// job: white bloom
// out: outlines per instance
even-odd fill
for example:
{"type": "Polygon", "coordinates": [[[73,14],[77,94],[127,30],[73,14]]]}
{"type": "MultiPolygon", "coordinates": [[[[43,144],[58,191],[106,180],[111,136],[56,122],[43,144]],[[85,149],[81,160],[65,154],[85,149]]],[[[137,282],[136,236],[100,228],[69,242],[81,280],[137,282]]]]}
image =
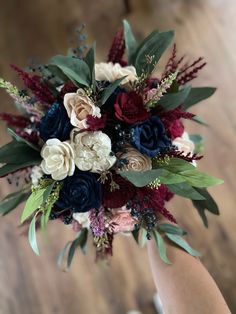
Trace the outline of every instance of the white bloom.
{"type": "Polygon", "coordinates": [[[36,186],[37,184],[38,186],[39,179],[43,176],[43,172],[41,166],[34,166],[31,170],[30,178],[31,178],[32,185],[36,186]]]}
{"type": "Polygon", "coordinates": [[[75,170],[74,156],[74,152],[72,146],[67,142],[62,142],[56,138],[54,139],[49,139],[43,147],[41,153],[43,160],[41,164],[42,169],[45,174],[50,174],[54,180],[62,180],[68,176],[72,176],[75,170]]]}
{"type": "Polygon", "coordinates": [[[171,143],[176,146],[178,146],[177,147],[179,151],[183,151],[186,155],[189,153],[193,154],[194,150],[195,147],[193,142],[191,141],[187,132],[184,132],[182,136],[180,137],[175,138],[173,142],[171,143]]]}
{"type": "Polygon", "coordinates": [[[79,89],[76,93],[69,93],[65,94],[64,99],[64,105],[66,109],[72,125],[80,129],[85,129],[88,127],[86,122],[87,118],[88,115],[92,115],[92,116],[100,118],[101,117],[100,108],[96,106],[95,105],[89,97],[88,97],[83,89],[79,89]]]}
{"type": "Polygon", "coordinates": [[[145,171],[150,170],[152,169],[152,165],[151,158],[143,154],[142,154],[137,150],[131,146],[125,147],[126,151],[119,156],[119,159],[126,159],[128,162],[128,164],[123,167],[122,170],[131,171],[145,171]]]}
{"type": "Polygon", "coordinates": [[[95,79],[99,81],[103,81],[103,80],[107,81],[112,82],[124,76],[126,76],[126,77],[121,83],[121,85],[124,85],[130,82],[133,82],[137,80],[137,75],[135,67],[131,66],[127,66],[123,67],[118,63],[112,64],[114,63],[111,62],[107,63],[101,63],[95,64],[95,79]]]}
{"type": "Polygon", "coordinates": [[[77,129],[73,129],[71,133],[71,141],[72,141],[75,153],[75,163],[78,168],[83,171],[89,171],[97,173],[107,170],[113,166],[116,161],[116,157],[111,155],[111,141],[109,137],[104,133],[100,131],[92,132],[87,131],[79,133],[77,129]]]}
{"type": "Polygon", "coordinates": [[[89,212],[84,212],[86,213],[74,213],[73,215],[73,219],[77,221],[83,228],[89,228],[90,225],[89,212]]]}
{"type": "MultiPolygon", "coordinates": [[[[189,136],[187,132],[184,132],[182,136],[181,137],[177,137],[172,143],[174,145],[179,149],[177,150],[184,152],[186,156],[188,153],[192,153],[190,154],[193,155],[195,147],[194,142],[190,140],[189,136]]],[[[197,164],[195,160],[193,160],[192,163],[196,168],[197,164]]]]}

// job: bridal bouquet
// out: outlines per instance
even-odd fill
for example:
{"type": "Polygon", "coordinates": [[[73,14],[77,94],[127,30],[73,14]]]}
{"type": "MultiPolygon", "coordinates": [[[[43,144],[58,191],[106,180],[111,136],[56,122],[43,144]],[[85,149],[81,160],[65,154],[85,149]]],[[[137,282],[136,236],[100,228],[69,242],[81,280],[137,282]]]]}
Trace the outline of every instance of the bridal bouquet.
{"type": "Polygon", "coordinates": [[[176,220],[166,207],[166,203],[176,194],[191,200],[207,227],[206,209],[214,214],[219,214],[217,205],[206,189],[210,186],[222,183],[223,181],[196,170],[197,161],[201,159],[202,140],[200,135],[188,135],[183,124],[183,119],[188,119],[204,125],[202,119],[187,111],[190,107],[212,95],[216,89],[209,87],[192,87],[188,84],[206,64],[201,57],[192,63],[186,63],[184,57],[177,58],[175,44],[165,68],[158,78],[152,75],[160,58],[175,36],[173,31],[162,32],[154,31],[140,43],[137,42],[128,22],[124,21],[123,27],[115,36],[106,63],[95,63],[95,44],[89,49],[82,44],[82,30],[78,32],[79,44],[66,55],[56,55],[45,65],[34,66],[25,71],[13,65],[12,66],[24,83],[24,89],[19,89],[3,79],[0,80],[0,87],[6,90],[13,99],[20,114],[0,113],[0,119],[6,122],[12,141],[0,148],[0,177],[6,177],[9,182],[17,186],[16,191],[6,196],[0,204],[0,210],[3,215],[8,214],[21,203],[27,201],[21,216],[21,223],[29,229],[28,234],[29,242],[35,253],[39,254],[36,236],[37,229],[45,230],[49,221],[58,220],[67,225],[71,225],[76,234],[75,239],[67,244],[59,256],[59,264],[65,261],[69,269],[75,252],[79,247],[84,252],[88,237],[92,237],[97,258],[105,258],[112,254],[112,244],[115,235],[119,233],[131,233],[139,244],[143,244],[153,236],[156,241],[163,262],[170,263],[165,248],[165,238],[194,256],[199,254],[187,244],[183,238],[186,232],[176,224],[176,220]],[[171,223],[159,223],[162,216],[171,223]]]}

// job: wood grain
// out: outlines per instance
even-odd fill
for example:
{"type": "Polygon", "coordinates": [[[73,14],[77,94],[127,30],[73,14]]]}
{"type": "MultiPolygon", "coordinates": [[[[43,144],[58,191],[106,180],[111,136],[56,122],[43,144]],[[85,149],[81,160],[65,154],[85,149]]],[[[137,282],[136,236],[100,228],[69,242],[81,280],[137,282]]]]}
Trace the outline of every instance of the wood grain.
{"type": "MultiPolygon", "coordinates": [[[[169,205],[181,223],[190,233],[189,240],[193,246],[202,252],[202,261],[215,279],[226,299],[233,313],[236,313],[236,283],[235,264],[236,252],[235,247],[236,235],[235,230],[236,212],[235,207],[236,143],[235,138],[236,122],[235,97],[236,53],[235,21],[236,2],[232,0],[162,0],[130,1],[131,11],[127,17],[123,1],[47,0],[23,1],[4,1],[0,11],[0,76],[17,83],[15,74],[11,71],[8,65],[14,63],[23,68],[32,57],[44,62],[52,55],[66,51],[71,33],[76,25],[83,21],[87,23],[87,32],[90,44],[96,37],[99,60],[105,59],[111,39],[124,17],[128,18],[140,39],[154,28],[165,29],[176,29],[176,40],[180,54],[185,53],[191,57],[205,56],[208,64],[194,84],[198,86],[210,85],[217,86],[218,90],[214,97],[194,108],[194,112],[203,117],[210,125],[210,129],[188,123],[190,132],[203,134],[206,144],[205,159],[200,162],[200,168],[225,180],[225,185],[211,189],[221,208],[221,218],[210,216],[210,229],[205,231],[198,216],[189,202],[176,197],[173,203],[169,205]]],[[[40,236],[41,258],[34,256],[20,230],[17,226],[21,209],[19,208],[15,213],[0,220],[0,314],[50,314],[54,313],[87,314],[122,314],[132,309],[140,310],[143,314],[155,313],[152,303],[154,288],[145,251],[137,247],[132,238],[117,237],[115,244],[115,253],[110,266],[105,268],[95,264],[91,244],[88,255],[76,257],[70,273],[66,274],[56,268],[56,256],[68,239],[73,239],[73,231],[59,223],[51,223],[47,242],[40,236]]],[[[14,111],[11,101],[2,91],[0,97],[0,111],[14,111]]],[[[0,128],[0,145],[9,140],[1,123],[0,128]]],[[[1,181],[1,197],[11,190],[5,181],[1,181]]]]}

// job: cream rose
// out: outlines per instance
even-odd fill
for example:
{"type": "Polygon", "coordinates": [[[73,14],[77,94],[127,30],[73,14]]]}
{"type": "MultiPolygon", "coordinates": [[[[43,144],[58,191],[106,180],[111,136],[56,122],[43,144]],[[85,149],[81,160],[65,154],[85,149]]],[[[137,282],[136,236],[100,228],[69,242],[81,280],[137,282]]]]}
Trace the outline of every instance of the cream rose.
{"type": "Polygon", "coordinates": [[[112,64],[114,63],[111,62],[107,63],[101,63],[95,64],[95,76],[96,80],[101,81],[105,80],[106,81],[112,82],[124,76],[126,76],[127,77],[122,80],[121,85],[124,85],[130,82],[133,82],[137,80],[137,75],[135,67],[131,66],[127,66],[123,67],[118,63],[112,64]]]}
{"type": "Polygon", "coordinates": [[[143,154],[142,154],[137,150],[131,146],[127,146],[129,147],[126,147],[126,152],[121,154],[119,157],[119,159],[126,159],[128,162],[128,164],[123,167],[122,170],[131,171],[145,171],[150,170],[152,169],[152,165],[151,158],[143,154]]]}
{"type": "Polygon", "coordinates": [[[79,223],[79,226],[80,224],[82,228],[89,228],[90,225],[89,212],[84,212],[86,213],[74,213],[73,215],[73,219],[79,223]]]}
{"type": "Polygon", "coordinates": [[[90,115],[100,118],[101,117],[100,108],[96,106],[95,105],[89,97],[88,97],[83,89],[79,89],[76,93],[69,93],[65,94],[64,99],[64,105],[66,109],[72,125],[80,129],[86,129],[88,126],[86,122],[87,116],[90,115]]]}
{"type": "Polygon", "coordinates": [[[181,137],[177,137],[172,143],[174,145],[178,148],[179,151],[183,151],[186,155],[189,153],[193,154],[194,150],[195,147],[193,142],[191,141],[187,132],[186,133],[185,131],[181,137]]]}
{"type": "Polygon", "coordinates": [[[111,141],[109,137],[104,133],[100,131],[92,132],[87,131],[81,132],[77,129],[73,129],[71,133],[71,141],[74,148],[75,154],[75,163],[78,168],[83,171],[89,171],[97,173],[107,170],[113,166],[116,161],[116,157],[111,154],[111,141]]]}
{"type": "Polygon", "coordinates": [[[43,160],[41,164],[42,169],[45,174],[50,174],[54,180],[62,180],[68,176],[72,176],[75,170],[74,156],[74,152],[72,146],[67,142],[62,142],[57,139],[49,139],[43,147],[41,153],[43,160]]]}

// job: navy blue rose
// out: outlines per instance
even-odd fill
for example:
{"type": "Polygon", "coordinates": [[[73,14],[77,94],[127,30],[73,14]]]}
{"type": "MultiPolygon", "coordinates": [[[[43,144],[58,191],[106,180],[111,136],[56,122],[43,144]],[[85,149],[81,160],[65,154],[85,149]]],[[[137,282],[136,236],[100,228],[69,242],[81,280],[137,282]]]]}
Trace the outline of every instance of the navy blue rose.
{"type": "Polygon", "coordinates": [[[68,140],[70,135],[70,131],[71,131],[73,127],[70,122],[70,120],[66,111],[66,110],[63,105],[56,103],[54,103],[45,114],[40,123],[39,130],[40,136],[45,142],[49,139],[56,138],[62,141],[68,140]]]}
{"type": "Polygon", "coordinates": [[[131,129],[133,133],[132,141],[132,145],[143,154],[145,154],[150,157],[155,157],[162,150],[170,146],[172,141],[167,137],[164,126],[160,118],[156,116],[152,116],[147,120],[143,122],[133,125],[131,129]]]}
{"type": "Polygon", "coordinates": [[[66,178],[63,182],[63,186],[60,192],[60,196],[57,202],[56,201],[56,206],[62,209],[70,209],[74,212],[86,212],[93,208],[99,208],[101,205],[101,184],[97,180],[95,175],[89,172],[76,171],[74,175],[66,178]]]}

